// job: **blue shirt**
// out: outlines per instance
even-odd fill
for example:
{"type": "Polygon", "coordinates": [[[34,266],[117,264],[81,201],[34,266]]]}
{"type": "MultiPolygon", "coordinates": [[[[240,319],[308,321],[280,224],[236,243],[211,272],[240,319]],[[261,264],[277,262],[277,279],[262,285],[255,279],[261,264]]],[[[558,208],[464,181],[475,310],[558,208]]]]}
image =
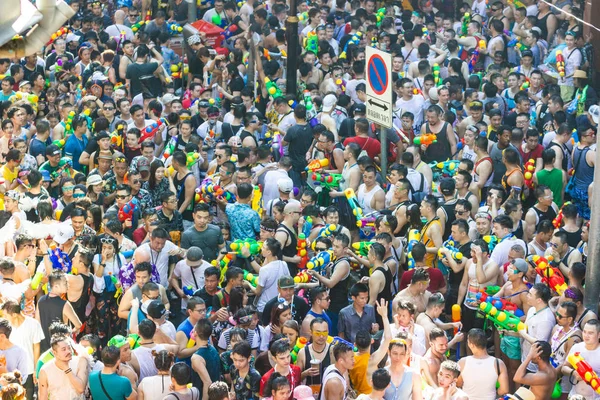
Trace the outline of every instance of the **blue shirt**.
{"type": "Polygon", "coordinates": [[[65,155],[72,158],[73,164],[73,168],[78,171],[83,172],[83,166],[79,163],[79,159],[81,155],[84,151],[88,143],[88,139],[87,136],[83,135],[81,141],[73,134],[69,136],[66,142],[64,150],[65,155]]]}
{"type": "Polygon", "coordinates": [[[45,157],[45,151],[47,146],[53,143],[50,137],[47,138],[45,142],[40,140],[37,136],[34,136],[31,141],[30,143],[30,147],[29,152],[33,157],[38,157],[36,156],[41,155],[45,157]]]}
{"type": "MultiPolygon", "coordinates": [[[[193,331],[194,327],[189,320],[189,318],[187,318],[177,327],[177,332],[183,332],[189,340],[191,336],[191,332],[193,331]]],[[[191,357],[187,357],[189,358],[177,358],[176,362],[184,362],[190,366],[191,368],[191,357]]]]}
{"type": "Polygon", "coordinates": [[[89,383],[90,391],[94,400],[109,400],[105,392],[110,396],[110,399],[121,399],[129,397],[132,392],[132,387],[128,378],[120,376],[116,373],[110,374],[102,374],[101,378],[102,380],[102,385],[100,382],[100,377],[101,371],[93,371],[89,377],[89,383]]]}
{"type": "Polygon", "coordinates": [[[243,240],[250,238],[255,238],[260,231],[260,218],[257,212],[252,209],[250,205],[246,204],[235,203],[226,205],[225,212],[230,222],[231,230],[231,235],[234,241],[238,239],[243,240]]]}

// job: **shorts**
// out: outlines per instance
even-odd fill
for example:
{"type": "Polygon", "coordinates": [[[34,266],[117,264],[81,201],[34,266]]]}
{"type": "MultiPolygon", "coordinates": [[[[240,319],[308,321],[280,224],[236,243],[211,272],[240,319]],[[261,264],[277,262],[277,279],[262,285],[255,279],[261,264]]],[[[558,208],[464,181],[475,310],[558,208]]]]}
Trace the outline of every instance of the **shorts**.
{"type": "Polygon", "coordinates": [[[515,360],[521,360],[521,352],[520,341],[519,337],[507,336],[502,336],[500,340],[500,348],[503,353],[510,359],[515,360]]]}

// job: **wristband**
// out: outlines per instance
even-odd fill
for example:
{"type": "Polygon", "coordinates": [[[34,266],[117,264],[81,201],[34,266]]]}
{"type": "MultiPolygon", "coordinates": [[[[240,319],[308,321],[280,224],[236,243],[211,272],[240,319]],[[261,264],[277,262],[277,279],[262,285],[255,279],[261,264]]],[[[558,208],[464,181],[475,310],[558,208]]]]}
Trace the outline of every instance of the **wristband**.
{"type": "Polygon", "coordinates": [[[72,370],[73,369],[69,368],[68,369],[64,371],[65,375],[66,375],[72,372],[72,370]]]}
{"type": "Polygon", "coordinates": [[[254,262],[255,260],[254,256],[249,256],[251,257],[248,257],[249,262],[254,262]]]}

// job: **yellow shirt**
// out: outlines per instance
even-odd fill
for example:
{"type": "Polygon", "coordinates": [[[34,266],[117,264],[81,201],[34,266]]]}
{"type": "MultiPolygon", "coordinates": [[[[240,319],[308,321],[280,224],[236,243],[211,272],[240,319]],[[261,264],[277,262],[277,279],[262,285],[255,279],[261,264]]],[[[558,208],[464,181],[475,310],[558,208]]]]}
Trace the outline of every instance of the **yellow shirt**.
{"type": "MultiPolygon", "coordinates": [[[[5,186],[8,188],[11,183],[16,179],[17,179],[19,170],[18,168],[15,168],[14,171],[10,171],[5,165],[0,168],[0,174],[5,182],[5,186]]],[[[0,210],[4,210],[4,193],[0,193],[0,210]]]]}
{"type": "Polygon", "coordinates": [[[349,376],[353,386],[357,394],[370,394],[372,391],[372,387],[368,384],[367,379],[367,370],[368,364],[371,354],[368,352],[363,354],[355,353],[354,360],[355,358],[355,364],[353,369],[349,371],[349,376]]]}

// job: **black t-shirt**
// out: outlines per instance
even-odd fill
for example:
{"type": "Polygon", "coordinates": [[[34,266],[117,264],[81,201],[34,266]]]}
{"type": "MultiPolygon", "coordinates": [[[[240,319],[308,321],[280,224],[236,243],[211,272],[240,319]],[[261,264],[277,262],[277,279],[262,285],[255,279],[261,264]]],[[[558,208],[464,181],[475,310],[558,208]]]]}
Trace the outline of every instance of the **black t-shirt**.
{"type": "MultiPolygon", "coordinates": [[[[355,131],[355,119],[351,117],[348,117],[343,120],[340,126],[338,133],[341,139],[342,138],[347,138],[356,136],[355,131]]],[[[342,141],[343,143],[343,140],[339,140],[342,141]]]]}
{"type": "Polygon", "coordinates": [[[31,77],[33,73],[38,72],[45,76],[44,69],[41,65],[36,65],[33,70],[29,70],[27,66],[23,64],[24,76],[23,80],[29,81],[33,84],[31,81],[31,77]]]}
{"type": "Polygon", "coordinates": [[[157,98],[162,94],[162,88],[160,80],[153,75],[159,66],[157,62],[153,62],[144,64],[132,63],[127,67],[126,78],[130,80],[131,94],[132,98],[143,92],[145,89],[157,98]]]}
{"type": "Polygon", "coordinates": [[[229,89],[230,87],[231,92],[237,91],[241,91],[245,86],[245,84],[243,80],[240,76],[236,74],[232,79],[229,84],[229,89]]]}
{"type": "Polygon", "coordinates": [[[504,125],[506,125],[512,127],[516,126],[516,123],[517,113],[513,111],[504,116],[504,125]]]}
{"type": "Polygon", "coordinates": [[[283,140],[289,143],[288,149],[290,160],[291,158],[293,169],[297,171],[303,171],[307,165],[305,156],[311,145],[313,140],[313,131],[309,124],[302,125],[295,125],[289,128],[283,140]]]}
{"type": "MultiPolygon", "coordinates": [[[[308,305],[304,299],[296,295],[294,295],[292,303],[293,303],[292,310],[292,318],[300,324],[301,324],[310,309],[308,305]]],[[[261,321],[264,326],[268,325],[270,322],[272,308],[279,303],[278,295],[267,302],[265,305],[262,316],[262,321],[261,321]]]]}

